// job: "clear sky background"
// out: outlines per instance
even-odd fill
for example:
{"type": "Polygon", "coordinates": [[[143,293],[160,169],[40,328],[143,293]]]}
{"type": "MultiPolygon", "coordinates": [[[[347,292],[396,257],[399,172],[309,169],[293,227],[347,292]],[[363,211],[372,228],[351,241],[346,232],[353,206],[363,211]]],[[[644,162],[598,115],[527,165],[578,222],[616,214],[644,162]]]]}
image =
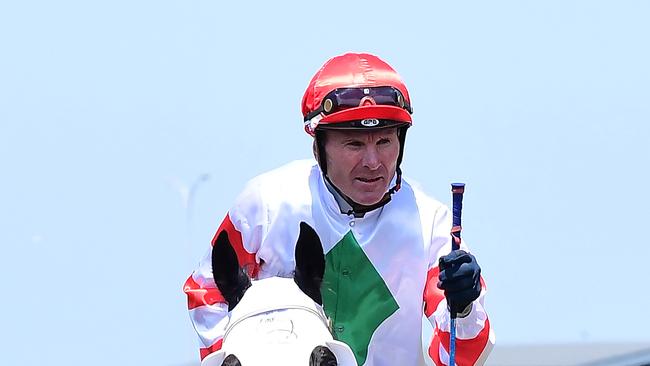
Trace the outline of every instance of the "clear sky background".
{"type": "Polygon", "coordinates": [[[294,159],[311,157],[311,139],[303,132],[299,100],[312,75],[329,57],[353,50],[377,54],[397,69],[410,89],[415,123],[408,136],[403,171],[441,201],[450,203],[449,182],[467,182],[462,231],[481,265],[489,287],[487,306],[498,344],[650,341],[648,208],[650,204],[650,1],[568,1],[358,2],[330,1],[312,3],[189,1],[26,1],[0,2],[0,331],[0,365],[55,365],[117,365],[183,365],[198,359],[197,340],[188,318],[182,284],[208,246],[215,229],[247,179],[294,159]]]}

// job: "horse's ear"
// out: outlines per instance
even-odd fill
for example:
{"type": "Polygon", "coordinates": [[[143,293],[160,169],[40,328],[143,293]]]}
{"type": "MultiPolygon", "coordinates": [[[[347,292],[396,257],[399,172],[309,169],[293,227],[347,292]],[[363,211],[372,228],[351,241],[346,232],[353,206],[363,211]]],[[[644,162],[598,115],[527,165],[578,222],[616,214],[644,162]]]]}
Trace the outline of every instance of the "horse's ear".
{"type": "Polygon", "coordinates": [[[300,226],[300,232],[295,251],[295,260],[296,266],[295,271],[294,280],[301,290],[321,306],[322,304],[321,285],[325,269],[325,259],[321,242],[316,232],[307,224],[301,221],[300,226]]]}
{"type": "Polygon", "coordinates": [[[309,366],[337,366],[338,364],[336,357],[330,349],[324,346],[316,346],[311,353],[309,362],[309,366]]]}
{"type": "Polygon", "coordinates": [[[241,366],[241,362],[240,361],[235,355],[231,354],[224,359],[222,366],[241,366]]]}
{"type": "Polygon", "coordinates": [[[232,310],[240,300],[245,292],[251,285],[251,281],[249,277],[239,265],[236,253],[229,241],[227,233],[224,229],[218,236],[212,248],[212,270],[215,283],[217,287],[229,305],[229,310],[232,310]]]}

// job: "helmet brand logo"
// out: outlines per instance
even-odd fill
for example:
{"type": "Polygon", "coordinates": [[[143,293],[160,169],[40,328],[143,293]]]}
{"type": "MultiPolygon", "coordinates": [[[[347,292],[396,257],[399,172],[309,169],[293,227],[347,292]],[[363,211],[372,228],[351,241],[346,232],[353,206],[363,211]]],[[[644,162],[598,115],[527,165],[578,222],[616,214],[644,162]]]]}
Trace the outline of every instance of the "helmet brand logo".
{"type": "Polygon", "coordinates": [[[371,119],[365,119],[361,120],[361,125],[365,126],[366,127],[373,127],[378,125],[379,124],[379,120],[374,118],[369,118],[371,119]]]}

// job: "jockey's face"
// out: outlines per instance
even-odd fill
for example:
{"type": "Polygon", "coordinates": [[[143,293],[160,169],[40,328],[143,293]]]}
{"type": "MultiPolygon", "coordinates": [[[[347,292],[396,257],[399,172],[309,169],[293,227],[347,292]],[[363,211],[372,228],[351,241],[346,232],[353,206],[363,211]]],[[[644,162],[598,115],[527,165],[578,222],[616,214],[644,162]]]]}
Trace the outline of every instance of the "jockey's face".
{"type": "Polygon", "coordinates": [[[327,174],[332,183],[344,194],[356,203],[363,205],[371,205],[379,202],[387,191],[396,170],[397,160],[399,153],[399,141],[397,135],[397,127],[367,131],[353,130],[327,130],[325,136],[325,148],[327,167],[327,174]]]}

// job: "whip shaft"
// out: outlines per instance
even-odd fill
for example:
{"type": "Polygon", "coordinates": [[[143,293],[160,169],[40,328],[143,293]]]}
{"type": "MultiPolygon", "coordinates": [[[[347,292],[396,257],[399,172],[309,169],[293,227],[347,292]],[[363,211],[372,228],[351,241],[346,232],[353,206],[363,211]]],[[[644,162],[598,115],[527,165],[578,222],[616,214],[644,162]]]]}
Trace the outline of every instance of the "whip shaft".
{"type": "MultiPolygon", "coordinates": [[[[461,225],[462,203],[465,186],[465,183],[451,183],[452,191],[452,224],[451,235],[452,251],[460,249],[461,235],[461,225]]],[[[457,314],[453,311],[450,310],[450,327],[449,366],[455,366],[456,340],[456,326],[455,322],[457,314]]]]}

